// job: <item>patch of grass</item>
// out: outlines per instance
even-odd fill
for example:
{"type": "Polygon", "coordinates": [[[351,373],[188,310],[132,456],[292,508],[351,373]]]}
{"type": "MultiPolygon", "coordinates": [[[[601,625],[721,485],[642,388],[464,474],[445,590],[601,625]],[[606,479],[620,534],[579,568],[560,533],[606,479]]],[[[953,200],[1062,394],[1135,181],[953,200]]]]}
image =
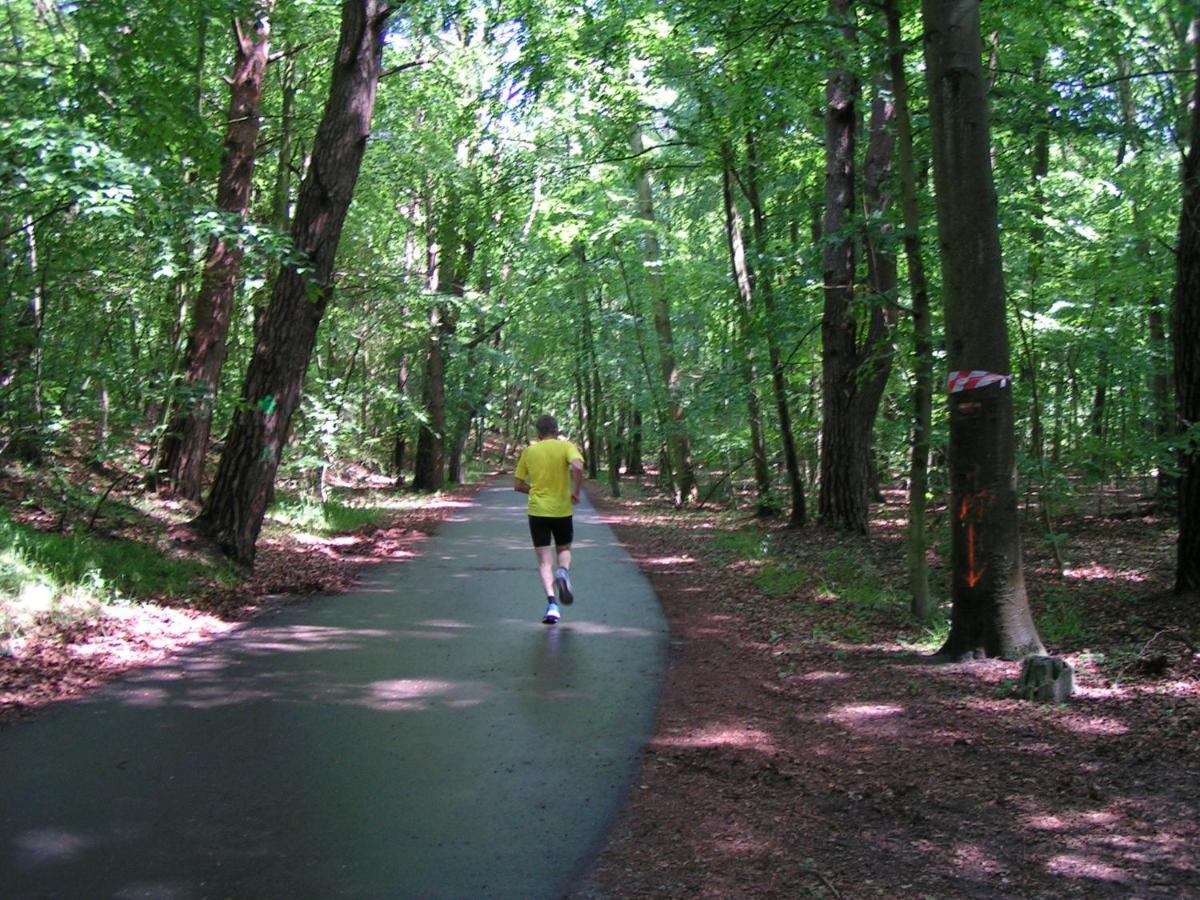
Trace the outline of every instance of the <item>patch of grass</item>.
{"type": "Polygon", "coordinates": [[[1050,585],[1041,590],[1040,609],[1035,618],[1038,631],[1044,642],[1057,648],[1064,648],[1081,645],[1087,641],[1088,631],[1086,613],[1082,606],[1064,586],[1050,585]]]}
{"type": "Polygon", "coordinates": [[[936,653],[945,643],[948,638],[950,629],[949,609],[948,604],[944,607],[934,606],[929,623],[915,623],[901,631],[899,637],[905,649],[923,655],[936,653]]]}
{"type": "Polygon", "coordinates": [[[821,566],[824,577],[837,584],[850,584],[858,582],[873,581],[880,579],[880,573],[876,566],[860,553],[845,547],[832,547],[824,552],[821,566]]]}
{"type": "Polygon", "coordinates": [[[370,526],[381,524],[389,514],[389,510],[379,507],[348,504],[337,500],[320,501],[304,497],[281,498],[270,511],[270,517],[279,524],[296,531],[320,535],[328,535],[351,532],[370,526]]]}
{"type": "Polygon", "coordinates": [[[780,596],[798,593],[810,585],[811,580],[807,572],[797,567],[785,563],[771,562],[755,575],[754,581],[758,589],[770,596],[780,596]]]}
{"type": "Polygon", "coordinates": [[[715,536],[710,543],[710,551],[714,557],[723,562],[762,560],[768,557],[770,549],[768,536],[756,529],[741,529],[732,531],[725,531],[715,536]]]}
{"type": "Polygon", "coordinates": [[[871,580],[865,580],[846,584],[839,587],[837,592],[841,598],[865,609],[875,610],[895,607],[898,599],[888,586],[879,581],[871,580]]]}
{"type": "Polygon", "coordinates": [[[231,570],[215,570],[198,561],[165,558],[155,546],[132,542],[53,532],[41,532],[0,517],[0,632],[9,635],[18,634],[40,619],[64,623],[95,615],[104,605],[166,595],[185,599],[200,578],[232,577],[231,570]]]}
{"type": "Polygon", "coordinates": [[[896,608],[901,599],[887,582],[879,568],[861,553],[842,547],[835,547],[826,551],[822,559],[820,574],[825,591],[857,607],[866,610],[878,610],[896,608]]]}

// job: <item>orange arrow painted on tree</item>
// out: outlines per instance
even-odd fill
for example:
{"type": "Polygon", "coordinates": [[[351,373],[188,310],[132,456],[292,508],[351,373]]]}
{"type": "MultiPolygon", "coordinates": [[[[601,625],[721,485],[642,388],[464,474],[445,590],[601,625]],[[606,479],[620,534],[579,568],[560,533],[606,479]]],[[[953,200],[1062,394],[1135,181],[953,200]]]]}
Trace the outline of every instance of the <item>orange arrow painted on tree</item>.
{"type": "Polygon", "coordinates": [[[977,572],[975,566],[975,529],[973,523],[968,523],[967,528],[968,556],[968,572],[966,576],[967,583],[970,588],[974,588],[982,579],[986,571],[986,567],[980,568],[977,572]]]}
{"type": "Polygon", "coordinates": [[[961,501],[959,514],[960,520],[965,522],[967,530],[968,571],[964,577],[970,589],[976,587],[986,572],[986,567],[981,567],[977,571],[975,561],[975,522],[968,519],[974,507],[976,514],[988,497],[988,492],[984,491],[974,495],[964,496],[961,501]]]}

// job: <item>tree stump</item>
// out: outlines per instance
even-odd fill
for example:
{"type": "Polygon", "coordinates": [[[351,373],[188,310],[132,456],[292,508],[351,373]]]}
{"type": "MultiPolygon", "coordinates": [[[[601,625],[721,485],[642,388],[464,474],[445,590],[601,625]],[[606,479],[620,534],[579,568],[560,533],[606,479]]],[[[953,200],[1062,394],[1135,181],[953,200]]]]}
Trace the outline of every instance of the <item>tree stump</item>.
{"type": "Polygon", "coordinates": [[[1062,658],[1050,656],[1030,656],[1024,660],[1018,690],[1021,696],[1028,700],[1061,703],[1068,702],[1074,691],[1074,675],[1072,666],[1062,658]]]}

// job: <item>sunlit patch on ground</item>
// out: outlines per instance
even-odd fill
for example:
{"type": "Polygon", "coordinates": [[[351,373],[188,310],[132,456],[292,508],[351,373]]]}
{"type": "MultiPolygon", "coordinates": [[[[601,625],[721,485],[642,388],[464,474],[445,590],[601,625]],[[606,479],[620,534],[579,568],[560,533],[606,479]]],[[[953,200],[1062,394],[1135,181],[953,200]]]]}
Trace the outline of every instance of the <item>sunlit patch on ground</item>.
{"type": "Polygon", "coordinates": [[[831,720],[846,724],[904,714],[905,710],[903,706],[888,704],[847,704],[833,710],[827,715],[831,720]]]}
{"type": "Polygon", "coordinates": [[[762,751],[766,748],[774,748],[774,738],[760,729],[744,725],[730,725],[717,723],[685,735],[661,738],[655,741],[656,746],[678,748],[745,748],[762,751]]]}
{"type": "Polygon", "coordinates": [[[1095,580],[1117,580],[1138,583],[1148,581],[1148,574],[1139,570],[1115,569],[1099,564],[1094,563],[1084,566],[1064,568],[1063,573],[1066,578],[1088,581],[1095,580]]]}
{"type": "Polygon", "coordinates": [[[670,567],[684,565],[689,565],[695,562],[694,558],[687,556],[668,556],[662,557],[650,558],[644,561],[647,565],[659,567],[670,567]]]}
{"type": "Polygon", "coordinates": [[[1078,879],[1085,879],[1121,883],[1129,880],[1128,873],[1114,866],[1109,865],[1093,857],[1077,853],[1058,854],[1048,861],[1046,867],[1048,872],[1053,875],[1078,879]]]}
{"type": "Polygon", "coordinates": [[[827,681],[844,680],[850,677],[849,673],[837,671],[821,671],[817,670],[804,673],[798,676],[798,680],[805,681],[827,681]]]}

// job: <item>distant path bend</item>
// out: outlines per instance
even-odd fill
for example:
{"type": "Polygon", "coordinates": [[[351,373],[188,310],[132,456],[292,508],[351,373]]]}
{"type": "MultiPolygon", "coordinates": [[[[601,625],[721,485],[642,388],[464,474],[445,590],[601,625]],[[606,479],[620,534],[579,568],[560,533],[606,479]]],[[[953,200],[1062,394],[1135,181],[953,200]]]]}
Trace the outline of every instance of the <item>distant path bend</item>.
{"type": "Polygon", "coordinates": [[[0,878],[6,898],[441,897],[560,897],[596,854],[628,791],[640,747],[649,738],[666,661],[666,626],[652,589],[586,501],[576,509],[575,601],[557,627],[539,624],[544,604],[526,529],[523,498],[499,481],[484,489],[472,506],[443,524],[415,561],[372,568],[352,593],[313,599],[265,617],[244,629],[111,684],[96,694],[0,732],[0,878]]]}

